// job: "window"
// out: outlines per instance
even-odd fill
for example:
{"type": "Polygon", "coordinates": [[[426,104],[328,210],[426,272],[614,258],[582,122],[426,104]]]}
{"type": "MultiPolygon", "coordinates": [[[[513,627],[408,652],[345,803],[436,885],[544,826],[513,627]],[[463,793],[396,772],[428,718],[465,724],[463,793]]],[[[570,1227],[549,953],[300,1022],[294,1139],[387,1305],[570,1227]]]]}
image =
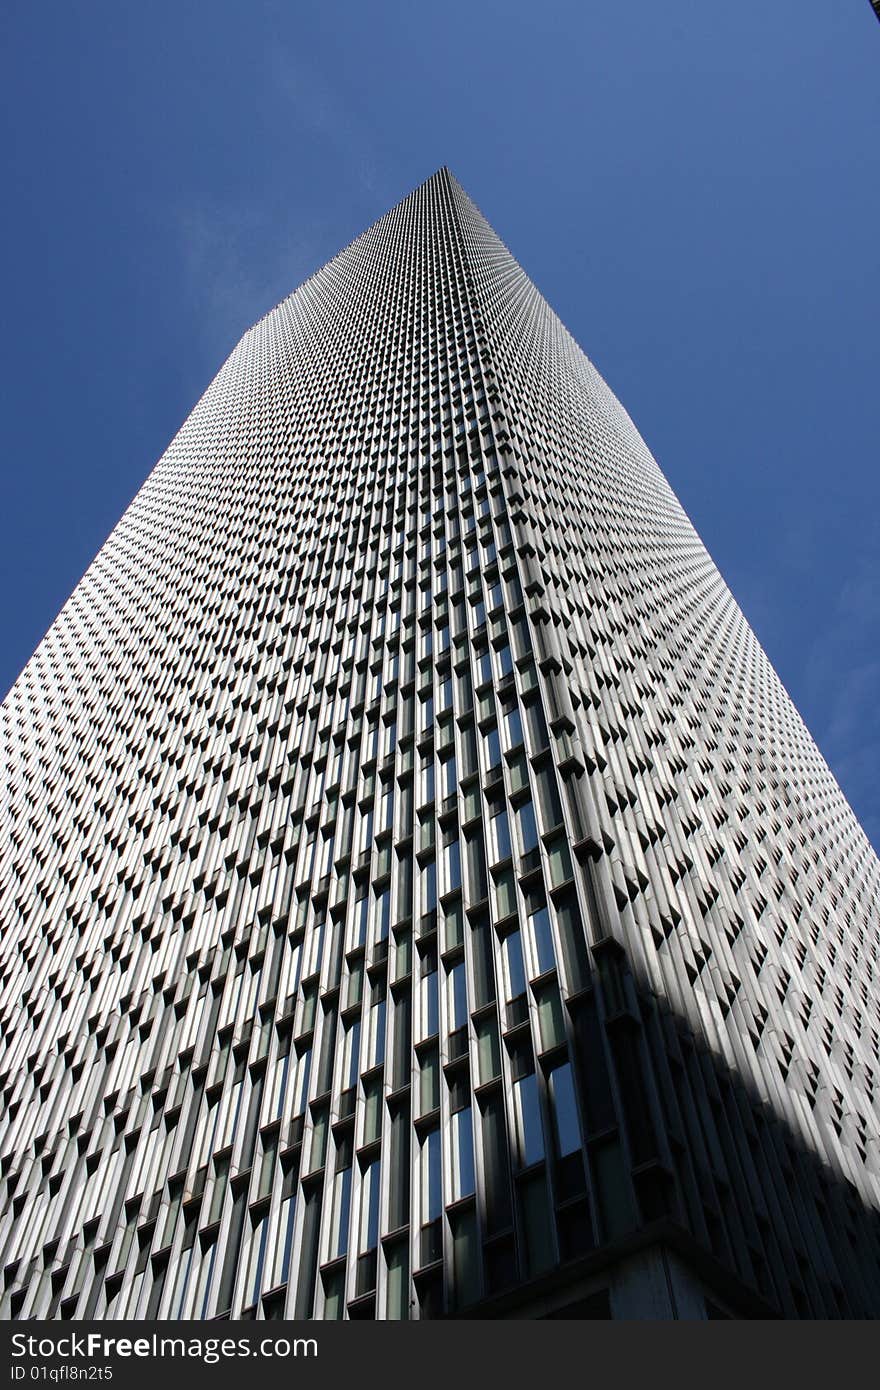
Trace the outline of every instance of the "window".
{"type": "Polygon", "coordinates": [[[374,837],[374,820],[372,807],[362,813],[360,823],[358,843],[358,854],[365,854],[371,849],[374,837]]]}
{"type": "Polygon", "coordinates": [[[404,994],[394,1002],[394,1045],[392,1075],[392,1085],[395,1090],[409,1084],[410,1078],[411,1014],[410,995],[404,994]]]}
{"type": "Polygon", "coordinates": [[[468,875],[468,893],[470,902],[475,903],[480,902],[488,896],[488,882],[481,826],[466,831],[465,837],[468,875]]]}
{"type": "Polygon", "coordinates": [[[590,969],[583,929],[578,909],[570,900],[557,905],[557,928],[560,936],[562,951],[569,987],[573,990],[583,989],[590,981],[590,969]]]}
{"type": "Polygon", "coordinates": [[[536,788],[542,828],[546,831],[551,829],[560,824],[563,818],[561,804],[556,783],[555,774],[551,768],[543,767],[536,772],[536,788]]]}
{"type": "Polygon", "coordinates": [[[250,1238],[246,1257],[247,1261],[247,1269],[244,1293],[244,1306],[250,1306],[257,1302],[262,1288],[262,1277],[265,1259],[269,1229],[268,1212],[258,1217],[251,1214],[251,1223],[250,1238]]]}
{"type": "Polygon", "coordinates": [[[345,1270],[337,1267],[322,1274],[322,1281],[324,1293],[323,1319],[328,1320],[341,1320],[344,1314],[345,1270]]]}
{"type": "Polygon", "coordinates": [[[257,1191],[258,1197],[265,1197],[271,1192],[274,1176],[278,1145],[278,1139],[277,1132],[263,1139],[261,1160],[257,1191]]]}
{"type": "Polygon", "coordinates": [[[511,869],[493,874],[494,900],[495,921],[500,921],[517,911],[517,899],[514,875],[511,869]]]}
{"type": "Polygon", "coordinates": [[[468,1017],[466,979],[464,962],[459,962],[448,971],[446,979],[447,999],[447,1023],[449,1032],[453,1032],[458,1028],[466,1026],[468,1017]]]}
{"type": "Polygon", "coordinates": [[[309,1160],[306,1172],[317,1172],[324,1166],[329,1125],[329,1115],[326,1108],[322,1108],[314,1118],[309,1160]]]}
{"type": "Polygon", "coordinates": [[[450,1137],[452,1193],[451,1200],[456,1201],[473,1194],[475,1187],[475,1178],[472,1115],[470,1105],[453,1113],[450,1118],[450,1137]]]}
{"type": "Polygon", "coordinates": [[[282,1200],[278,1225],[278,1238],[273,1269],[270,1279],[270,1288],[287,1281],[290,1273],[290,1265],[296,1207],[297,1169],[288,1162],[283,1168],[281,1196],[282,1200]]]}
{"type": "Polygon", "coordinates": [[[327,1232],[327,1243],[324,1259],[329,1261],[347,1254],[352,1185],[352,1170],[350,1153],[343,1151],[337,1151],[337,1169],[333,1181],[332,1205],[327,1224],[325,1228],[327,1232]],[[340,1162],[344,1163],[345,1167],[339,1168],[340,1162]]]}
{"type": "Polygon", "coordinates": [[[377,1159],[367,1167],[362,1176],[361,1193],[361,1208],[359,1238],[359,1251],[363,1252],[375,1248],[378,1244],[379,1210],[381,1188],[379,1179],[380,1167],[379,1159],[377,1159]]]}
{"type": "Polygon", "coordinates": [[[279,1053],[270,1070],[270,1079],[267,1084],[267,1119],[278,1119],[282,1113],[290,1072],[290,1038],[289,1033],[279,1043],[279,1053]]]}
{"type": "Polygon", "coordinates": [[[430,913],[436,910],[437,902],[436,866],[435,860],[430,860],[422,866],[421,877],[422,896],[421,905],[422,914],[430,913]]]}
{"type": "Polygon", "coordinates": [[[434,761],[433,756],[428,756],[422,760],[420,771],[419,788],[419,805],[434,802],[435,792],[434,769],[434,761]]]}
{"type": "Polygon", "coordinates": [[[548,907],[544,901],[531,899],[527,918],[535,965],[535,974],[541,974],[555,967],[556,962],[548,907]]]}
{"type": "Polygon", "coordinates": [[[481,798],[479,785],[472,785],[464,790],[463,807],[463,820],[466,823],[475,819],[480,815],[481,807],[481,798]]]}
{"type": "Polygon", "coordinates": [[[382,1121],[382,1085],[381,1080],[371,1079],[364,1087],[363,1135],[362,1140],[364,1146],[374,1142],[380,1137],[382,1121]]]}
{"type": "Polygon", "coordinates": [[[634,1215],[628,1175],[619,1141],[615,1139],[608,1139],[595,1147],[592,1152],[592,1165],[597,1202],[605,1238],[610,1240],[630,1229],[633,1223],[634,1215]]]}
{"type": "Polygon", "coordinates": [[[525,706],[526,720],[530,749],[533,756],[548,746],[549,741],[546,723],[540,703],[535,701],[525,706]]]}
{"type": "Polygon", "coordinates": [[[529,781],[526,758],[520,751],[509,759],[509,772],[511,792],[515,793],[523,791],[529,788],[529,781]]]}
{"type": "Polygon", "coordinates": [[[473,926],[471,934],[473,974],[474,1006],[479,1008],[494,1000],[496,994],[494,957],[492,943],[492,934],[487,917],[483,916],[473,926]]]}
{"type": "Polygon", "coordinates": [[[331,872],[333,860],[334,840],[333,833],[322,837],[318,866],[318,877],[323,878],[331,872]]]}
{"type": "Polygon", "coordinates": [[[449,1219],[452,1242],[452,1262],[451,1301],[456,1308],[466,1306],[480,1297],[480,1253],[476,1214],[472,1207],[451,1213],[449,1219]]]}
{"type": "Polygon", "coordinates": [[[448,893],[457,889],[461,886],[461,861],[460,844],[457,835],[443,845],[443,876],[444,880],[443,889],[444,893],[448,893]]]}
{"type": "Polygon", "coordinates": [[[506,1132],[504,1100],[496,1091],[480,1101],[483,1164],[486,1198],[486,1226],[489,1236],[504,1229],[512,1223],[509,1156],[510,1150],[506,1132]]]}
{"type": "Polygon", "coordinates": [[[522,722],[518,706],[514,705],[505,710],[503,718],[504,739],[505,749],[509,751],[521,745],[523,741],[523,733],[522,722]]]}
{"type": "Polygon", "coordinates": [[[358,890],[358,895],[354,903],[352,919],[350,948],[353,949],[364,945],[366,938],[367,924],[369,912],[369,901],[366,886],[358,890]]]}
{"type": "Polygon", "coordinates": [[[438,977],[436,967],[423,974],[420,983],[421,1015],[422,1024],[421,1037],[426,1038],[434,1036],[438,1032],[439,1023],[438,977]]]}
{"type": "Polygon", "coordinates": [[[457,788],[457,779],[456,760],[454,754],[443,757],[440,764],[441,786],[441,795],[444,799],[455,795],[457,788]]]}
{"type": "Polygon", "coordinates": [[[442,1215],[441,1133],[439,1129],[434,1129],[424,1138],[421,1148],[421,1164],[422,1224],[430,1223],[442,1215]]]}
{"type": "Polygon", "coordinates": [[[565,1042],[566,1036],[562,1005],[556,982],[550,981],[536,991],[540,1040],[542,1050],[548,1050],[565,1042]]]}
{"type": "Polygon", "coordinates": [[[542,1172],[536,1172],[520,1183],[520,1204],[525,1251],[525,1260],[528,1273],[534,1275],[550,1267],[556,1260],[551,1233],[551,1215],[545,1178],[542,1172]]]}
{"type": "Polygon", "coordinates": [[[559,886],[572,878],[572,868],[570,855],[567,844],[564,838],[560,836],[551,841],[547,847],[549,864],[550,880],[554,886],[559,886]]]}
{"type": "Polygon", "coordinates": [[[561,1158],[582,1148],[573,1076],[571,1064],[567,1062],[550,1072],[548,1084],[551,1110],[553,1120],[557,1153],[561,1158]]]}
{"type": "Polygon", "coordinates": [[[495,655],[499,678],[503,680],[512,673],[513,667],[511,652],[509,647],[506,643],[496,649],[495,655]]]}
{"type": "Polygon", "coordinates": [[[409,1292],[408,1247],[404,1242],[398,1242],[386,1250],[387,1274],[387,1318],[396,1320],[407,1319],[409,1315],[409,1292]]]}
{"type": "Polygon", "coordinates": [[[507,1000],[513,1000],[524,993],[526,986],[525,974],[523,962],[521,939],[519,930],[515,930],[508,933],[504,938],[502,950],[505,982],[505,992],[507,1000]]]}
{"type": "Polygon", "coordinates": [[[438,1108],[440,1103],[440,1084],[439,1053],[433,1049],[422,1056],[420,1067],[420,1081],[419,1094],[420,1114],[427,1114],[438,1108]]]}
{"type": "Polygon", "coordinates": [[[473,700],[473,691],[469,672],[466,668],[456,673],[457,700],[459,712],[464,713],[472,708],[473,700]]]}
{"type": "Polygon", "coordinates": [[[498,729],[493,727],[483,734],[484,753],[487,773],[491,772],[500,767],[501,761],[501,750],[498,729]]]}
{"type": "Polygon", "coordinates": [[[465,725],[460,734],[461,742],[461,756],[462,760],[461,777],[468,777],[478,771],[475,730],[469,725],[465,725]]]}
{"type": "Polygon", "coordinates": [[[501,1061],[497,1019],[493,1018],[480,1020],[476,1025],[477,1051],[479,1083],[484,1084],[501,1074],[501,1061]]]}
{"type": "Polygon", "coordinates": [[[516,810],[517,829],[520,854],[524,856],[534,853],[538,848],[538,834],[533,805],[530,800],[522,803],[516,810]]]}
{"type": "Polygon", "coordinates": [[[385,1048],[386,1014],[386,1000],[383,987],[380,997],[374,996],[368,1016],[367,1055],[365,1069],[370,1069],[383,1063],[385,1048]]]}
{"type": "Polygon", "coordinates": [[[377,758],[379,746],[379,727],[377,718],[372,718],[365,724],[363,758],[365,763],[377,758]]]}
{"type": "Polygon", "coordinates": [[[490,803],[489,838],[492,863],[496,863],[509,858],[511,854],[511,844],[509,822],[506,807],[502,804],[490,803]]]}
{"type": "Polygon", "coordinates": [[[460,900],[448,907],[444,915],[444,946],[446,950],[450,950],[462,944],[463,938],[462,906],[460,900]]]}
{"type": "Polygon", "coordinates": [[[532,1071],[515,1081],[513,1086],[514,1110],[517,1122],[520,1160],[524,1167],[540,1161],[544,1158],[544,1143],[539,1101],[538,1080],[536,1073],[532,1071]]]}

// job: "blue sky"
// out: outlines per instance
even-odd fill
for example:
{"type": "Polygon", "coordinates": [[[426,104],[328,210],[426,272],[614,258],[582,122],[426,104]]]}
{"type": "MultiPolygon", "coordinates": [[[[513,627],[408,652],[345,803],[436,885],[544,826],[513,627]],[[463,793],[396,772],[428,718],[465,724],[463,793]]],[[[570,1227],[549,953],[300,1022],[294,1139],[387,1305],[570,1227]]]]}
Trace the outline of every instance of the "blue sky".
{"type": "Polygon", "coordinates": [[[450,166],[620,397],[688,510],[875,844],[880,844],[880,392],[877,385],[880,195],[880,28],[867,0],[743,0],[734,6],[706,0],[590,0],[313,3],[96,0],[69,5],[7,0],[0,18],[3,222],[2,449],[0,688],[7,689],[120,514],[243,330],[439,165],[450,166]]]}

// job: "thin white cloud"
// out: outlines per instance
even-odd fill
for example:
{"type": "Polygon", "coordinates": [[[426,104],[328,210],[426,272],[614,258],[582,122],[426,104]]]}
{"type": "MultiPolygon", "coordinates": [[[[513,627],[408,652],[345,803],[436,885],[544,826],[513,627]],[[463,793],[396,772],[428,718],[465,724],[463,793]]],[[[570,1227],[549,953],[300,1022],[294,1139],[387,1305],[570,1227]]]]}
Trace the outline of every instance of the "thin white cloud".
{"type": "Polygon", "coordinates": [[[333,86],[322,76],[314,62],[304,62],[289,46],[278,46],[272,50],[268,68],[268,80],[272,83],[280,104],[286,108],[285,118],[292,121],[297,130],[309,133],[312,140],[328,147],[328,154],[337,168],[348,171],[350,178],[374,199],[388,181],[382,177],[382,158],[363,118],[340,87],[333,86]]]}
{"type": "Polygon", "coordinates": [[[181,210],[178,221],[182,248],[183,271],[194,314],[198,317],[207,346],[219,357],[228,352],[244,331],[294,289],[316,267],[324,249],[315,228],[294,217],[283,227],[269,208],[201,201],[181,210]]]}
{"type": "Polygon", "coordinates": [[[229,351],[243,332],[338,250],[339,231],[316,219],[314,210],[296,197],[299,156],[306,147],[334,169],[341,186],[357,189],[380,212],[400,190],[389,191],[394,180],[383,176],[384,163],[365,124],[345,93],[324,79],[312,61],[306,61],[289,46],[276,44],[265,55],[265,96],[279,130],[289,132],[290,163],[279,174],[285,179],[286,196],[280,199],[277,187],[266,188],[264,202],[234,201],[221,195],[193,200],[178,211],[184,280],[208,347],[218,357],[229,351]]]}

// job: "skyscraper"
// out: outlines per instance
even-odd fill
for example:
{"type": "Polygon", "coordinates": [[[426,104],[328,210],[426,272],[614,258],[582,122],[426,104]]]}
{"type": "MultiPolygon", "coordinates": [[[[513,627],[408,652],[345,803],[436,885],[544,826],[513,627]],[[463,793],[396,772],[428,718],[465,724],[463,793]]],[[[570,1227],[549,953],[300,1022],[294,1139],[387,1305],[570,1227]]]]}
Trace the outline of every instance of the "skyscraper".
{"type": "Polygon", "coordinates": [[[2,1315],[8,1318],[865,1316],[880,1313],[878,1142],[878,861],[748,625],[624,410],[452,176],[442,169],[247,332],[176,436],[34,654],[6,701],[0,1086],[6,1117],[0,1149],[2,1315]]]}

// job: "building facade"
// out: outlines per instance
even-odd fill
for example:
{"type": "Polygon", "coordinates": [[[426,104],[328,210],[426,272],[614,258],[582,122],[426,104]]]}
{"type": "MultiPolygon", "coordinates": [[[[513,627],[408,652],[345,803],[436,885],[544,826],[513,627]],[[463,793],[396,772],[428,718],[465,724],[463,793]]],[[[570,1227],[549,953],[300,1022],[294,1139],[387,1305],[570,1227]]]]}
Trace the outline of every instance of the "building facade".
{"type": "Polygon", "coordinates": [[[0,1314],[6,1318],[867,1317],[880,1313],[878,863],[855,818],[722,579],[624,410],[452,176],[442,169],[247,332],[159,462],[23,671],[2,709],[5,769],[0,1082],[5,1118],[0,1146],[0,1314]]]}

